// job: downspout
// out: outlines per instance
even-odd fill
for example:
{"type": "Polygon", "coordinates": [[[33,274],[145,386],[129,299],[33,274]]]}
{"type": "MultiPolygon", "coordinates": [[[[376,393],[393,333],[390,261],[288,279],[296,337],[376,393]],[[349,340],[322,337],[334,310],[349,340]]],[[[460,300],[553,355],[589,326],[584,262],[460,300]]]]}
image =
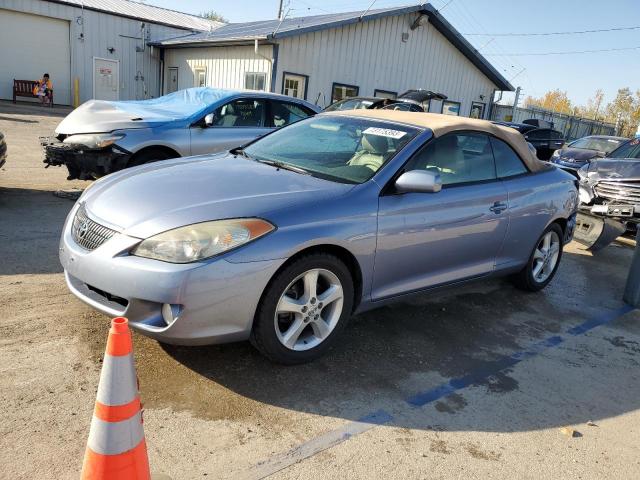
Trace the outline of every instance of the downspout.
{"type": "MultiPolygon", "coordinates": [[[[257,37],[254,41],[254,49],[255,55],[260,57],[268,61],[270,65],[271,73],[271,82],[270,91],[273,92],[274,84],[273,79],[274,81],[274,72],[275,60],[264,55],[259,52],[259,43],[257,37]]],[[[277,60],[277,49],[274,49],[274,56],[277,60]]]]}

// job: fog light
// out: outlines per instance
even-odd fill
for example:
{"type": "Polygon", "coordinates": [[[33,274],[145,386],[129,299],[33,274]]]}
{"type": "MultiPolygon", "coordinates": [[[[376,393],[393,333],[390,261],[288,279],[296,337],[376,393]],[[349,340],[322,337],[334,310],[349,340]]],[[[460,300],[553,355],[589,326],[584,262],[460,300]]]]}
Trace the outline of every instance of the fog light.
{"type": "Polygon", "coordinates": [[[162,315],[165,323],[169,326],[176,321],[180,314],[182,309],[180,305],[163,304],[162,309],[162,315]]]}

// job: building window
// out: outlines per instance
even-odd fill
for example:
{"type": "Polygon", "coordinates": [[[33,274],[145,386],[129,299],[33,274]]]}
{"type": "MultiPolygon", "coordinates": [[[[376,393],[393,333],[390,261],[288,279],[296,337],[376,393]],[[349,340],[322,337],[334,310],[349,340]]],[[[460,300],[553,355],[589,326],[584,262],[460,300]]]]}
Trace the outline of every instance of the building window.
{"type": "Polygon", "coordinates": [[[334,83],[332,87],[332,96],[331,103],[334,103],[343,99],[357,96],[359,92],[359,87],[357,86],[335,83],[334,83]]]}
{"type": "Polygon", "coordinates": [[[245,89],[264,91],[265,89],[266,77],[266,73],[261,73],[249,72],[245,74],[245,89]]]}
{"type": "Polygon", "coordinates": [[[484,117],[485,107],[485,103],[479,102],[472,102],[472,104],[470,112],[470,118],[483,119],[484,117]]]}
{"type": "Polygon", "coordinates": [[[197,87],[205,87],[206,85],[206,67],[198,67],[194,69],[194,86],[197,87]]]}
{"type": "Polygon", "coordinates": [[[450,115],[459,116],[460,114],[460,106],[461,106],[460,102],[451,101],[445,100],[442,105],[442,109],[441,113],[445,114],[446,115],[450,115]]]}
{"type": "Polygon", "coordinates": [[[380,98],[396,99],[397,97],[397,92],[383,90],[379,89],[375,89],[374,92],[374,96],[380,98]]]}
{"type": "Polygon", "coordinates": [[[308,79],[306,75],[284,72],[283,76],[282,93],[295,98],[306,99],[308,79]]]}
{"type": "Polygon", "coordinates": [[[166,93],[172,93],[178,90],[178,67],[168,67],[168,81],[166,87],[166,93]]]}

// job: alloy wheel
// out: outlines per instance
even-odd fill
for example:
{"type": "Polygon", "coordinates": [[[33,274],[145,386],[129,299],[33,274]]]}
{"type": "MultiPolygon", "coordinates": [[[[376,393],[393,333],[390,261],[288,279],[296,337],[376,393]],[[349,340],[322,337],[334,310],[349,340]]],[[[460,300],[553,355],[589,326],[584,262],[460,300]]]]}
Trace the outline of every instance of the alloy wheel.
{"type": "Polygon", "coordinates": [[[551,230],[543,236],[534,252],[532,274],[535,281],[539,283],[545,282],[553,272],[557,264],[560,252],[560,239],[558,235],[555,231],[551,230]]]}
{"type": "Polygon", "coordinates": [[[303,351],[311,349],[317,346],[327,339],[338,323],[342,314],[344,298],[343,288],[340,281],[336,275],[327,269],[311,269],[297,276],[286,288],[280,298],[276,307],[274,322],[277,338],[286,348],[296,351],[303,351]]]}

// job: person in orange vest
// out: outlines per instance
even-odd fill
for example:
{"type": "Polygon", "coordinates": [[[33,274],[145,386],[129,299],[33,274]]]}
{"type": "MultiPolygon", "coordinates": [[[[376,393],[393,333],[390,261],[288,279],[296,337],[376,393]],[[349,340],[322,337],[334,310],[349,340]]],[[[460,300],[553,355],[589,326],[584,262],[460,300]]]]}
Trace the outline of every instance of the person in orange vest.
{"type": "Polygon", "coordinates": [[[39,80],[33,90],[33,94],[39,97],[42,104],[49,104],[51,100],[53,90],[51,81],[48,73],[44,73],[43,78],[39,80]]]}

